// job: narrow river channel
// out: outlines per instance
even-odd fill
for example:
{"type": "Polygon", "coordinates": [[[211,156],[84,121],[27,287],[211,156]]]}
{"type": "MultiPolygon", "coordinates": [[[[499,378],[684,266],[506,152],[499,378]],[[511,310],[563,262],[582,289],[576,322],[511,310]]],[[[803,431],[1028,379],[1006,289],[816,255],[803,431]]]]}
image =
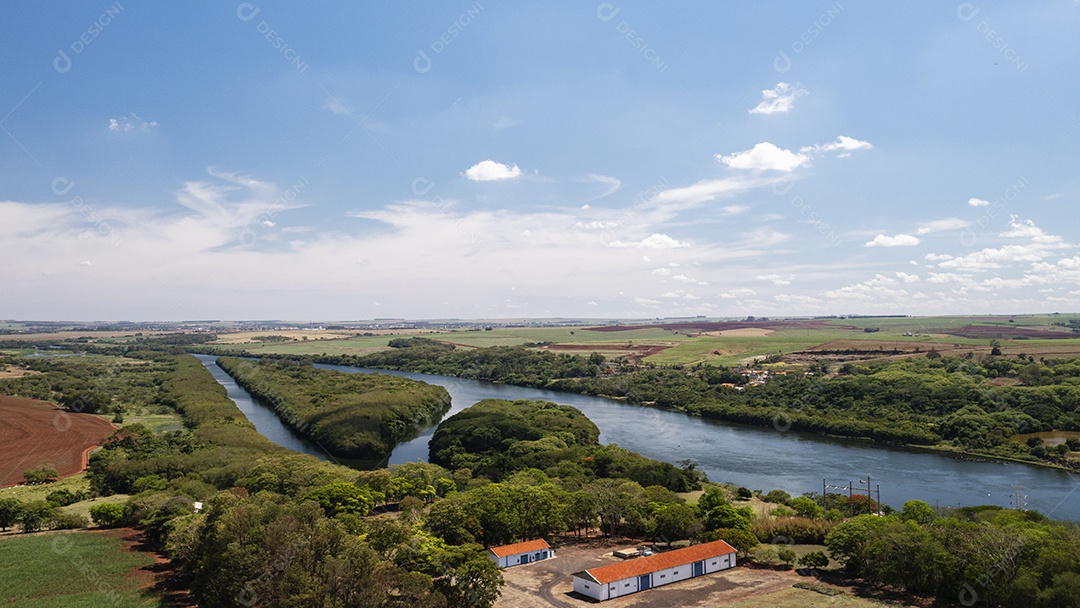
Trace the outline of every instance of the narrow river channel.
{"type": "MultiPolygon", "coordinates": [[[[601,443],[613,443],[655,459],[675,463],[690,458],[715,482],[730,482],[753,489],[783,489],[794,495],[822,489],[822,478],[831,486],[865,483],[868,475],[874,490],[880,485],[881,501],[895,507],[912,498],[943,506],[990,504],[1012,506],[1017,487],[1025,505],[1056,519],[1080,520],[1080,474],[1019,464],[966,460],[945,455],[884,447],[867,442],[836,439],[789,431],[785,432],[687,416],[681,413],[631,405],[615,400],[441,376],[330,365],[316,366],[353,373],[386,373],[441,385],[451,394],[453,406],[448,416],[484,399],[540,399],[575,406],[599,426],[601,443]]],[[[261,433],[282,446],[327,458],[321,450],[291,433],[269,408],[257,402],[214,364],[214,356],[197,355],[261,433]]],[[[427,444],[437,425],[430,426],[413,439],[399,445],[390,456],[389,464],[427,459],[427,444]]]]}

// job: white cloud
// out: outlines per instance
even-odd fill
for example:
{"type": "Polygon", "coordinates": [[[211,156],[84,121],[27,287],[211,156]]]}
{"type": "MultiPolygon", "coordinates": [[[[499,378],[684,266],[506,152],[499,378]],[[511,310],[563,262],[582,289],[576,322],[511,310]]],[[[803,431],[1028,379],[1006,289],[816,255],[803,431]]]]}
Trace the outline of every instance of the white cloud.
{"type": "Polygon", "coordinates": [[[337,98],[330,96],[323,107],[336,115],[344,115],[348,116],[351,115],[351,109],[344,103],[337,98]]]}
{"type": "Polygon", "coordinates": [[[750,210],[750,206],[746,205],[741,205],[737,204],[735,205],[729,205],[721,208],[721,213],[726,216],[738,215],[746,212],[750,210]]]}
{"type": "Polygon", "coordinates": [[[609,247],[623,248],[626,247],[632,247],[648,249],[665,249],[686,248],[691,246],[687,243],[679,241],[665,234],[655,233],[637,242],[629,242],[615,241],[610,243],[609,247]]]}
{"type": "Polygon", "coordinates": [[[108,126],[109,130],[121,132],[130,132],[136,130],[147,131],[158,126],[157,121],[147,121],[139,117],[133,112],[126,116],[122,116],[119,118],[110,118],[108,126]]]}
{"type": "Polygon", "coordinates": [[[811,159],[807,154],[793,152],[779,147],[769,142],[763,142],[755,145],[752,149],[725,156],[719,154],[715,156],[716,160],[728,166],[736,169],[790,171],[809,164],[811,159]]]}
{"type": "Polygon", "coordinates": [[[1035,245],[1007,245],[999,248],[986,248],[967,255],[940,262],[938,267],[956,269],[968,271],[977,271],[1000,268],[1015,263],[1041,261],[1045,256],[1043,248],[1035,245]]]}
{"type": "Polygon", "coordinates": [[[658,268],[654,270],[653,269],[652,274],[660,276],[668,276],[672,273],[668,268],[658,268]]]}
{"type": "Polygon", "coordinates": [[[922,235],[937,232],[962,229],[970,225],[969,221],[964,220],[957,218],[945,218],[928,222],[924,224],[917,229],[917,234],[922,235]]]}
{"type": "Polygon", "coordinates": [[[912,283],[920,281],[920,277],[917,275],[906,273],[898,270],[895,274],[898,279],[902,282],[907,283],[912,283]]]}
{"type": "Polygon", "coordinates": [[[790,285],[795,276],[793,275],[765,274],[763,275],[757,275],[755,278],[759,280],[769,281],[778,286],[783,286],[790,285]]]}
{"type": "Polygon", "coordinates": [[[925,255],[924,259],[928,261],[941,261],[953,259],[954,256],[947,254],[940,254],[930,253],[925,255]]]}
{"type": "Polygon", "coordinates": [[[616,227],[620,224],[616,221],[595,221],[585,222],[579,221],[574,224],[578,228],[594,230],[599,229],[607,229],[616,227]]]}
{"type": "Polygon", "coordinates": [[[975,207],[989,206],[990,202],[986,200],[972,197],[968,201],[968,205],[975,207]]]}
{"type": "Polygon", "coordinates": [[[821,302],[821,300],[815,297],[805,295],[783,294],[773,295],[774,300],[785,303],[792,303],[805,305],[810,304],[816,304],[821,302]]]}
{"type": "Polygon", "coordinates": [[[865,243],[866,247],[887,247],[914,246],[920,243],[920,239],[914,236],[905,234],[898,234],[894,236],[889,236],[882,234],[878,234],[874,239],[865,243]]]}
{"type": "Polygon", "coordinates": [[[719,294],[718,297],[725,299],[732,299],[745,298],[757,296],[757,294],[753,289],[747,288],[736,288],[719,294]]]}
{"type": "Polygon", "coordinates": [[[702,180],[691,185],[671,188],[659,192],[648,202],[670,211],[691,208],[702,203],[711,201],[723,196],[729,196],[745,192],[755,187],[771,185],[775,180],[739,178],[729,178],[716,180],[702,180]]]}
{"type": "Polygon", "coordinates": [[[592,182],[602,184],[605,188],[604,192],[586,200],[589,201],[594,201],[608,196],[614,193],[620,189],[622,184],[621,180],[614,177],[596,174],[588,174],[586,177],[577,181],[592,182]]]}
{"type": "Polygon", "coordinates": [[[821,152],[838,151],[849,152],[859,150],[868,150],[874,148],[870,142],[853,138],[848,136],[840,135],[835,141],[825,144],[819,144],[812,146],[802,148],[800,152],[821,152]]]}
{"type": "Polygon", "coordinates": [[[522,171],[516,164],[512,165],[503,164],[489,159],[480,162],[467,169],[462,175],[472,181],[491,181],[513,179],[520,177],[522,175],[522,171]]]}
{"type": "Polygon", "coordinates": [[[705,286],[709,284],[706,282],[691,278],[685,275],[680,274],[670,277],[675,281],[685,283],[695,284],[705,286]]]}
{"type": "Polygon", "coordinates": [[[807,90],[801,88],[798,84],[792,85],[785,82],[780,82],[774,88],[762,90],[762,101],[748,112],[752,114],[761,114],[786,113],[792,109],[796,97],[807,95],[807,90]]]}
{"type": "Polygon", "coordinates": [[[1011,214],[1009,223],[1010,229],[998,236],[1009,238],[1031,238],[1034,242],[1047,244],[1060,242],[1062,240],[1060,236],[1052,235],[1046,233],[1034,224],[1033,220],[1019,220],[1018,216],[1011,214]]]}

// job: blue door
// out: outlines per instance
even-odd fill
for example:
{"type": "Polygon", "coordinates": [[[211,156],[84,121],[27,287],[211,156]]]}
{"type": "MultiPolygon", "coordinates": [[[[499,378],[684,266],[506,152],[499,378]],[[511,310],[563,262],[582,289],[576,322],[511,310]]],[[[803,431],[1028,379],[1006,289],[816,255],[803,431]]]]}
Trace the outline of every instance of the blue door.
{"type": "Polygon", "coordinates": [[[524,554],[520,556],[519,564],[528,564],[529,562],[529,556],[528,554],[524,554]]]}
{"type": "Polygon", "coordinates": [[[704,575],[705,566],[705,562],[703,561],[693,563],[693,576],[696,577],[704,575]]]}
{"type": "Polygon", "coordinates": [[[639,577],[639,591],[647,590],[651,588],[651,575],[646,574],[639,577]]]}

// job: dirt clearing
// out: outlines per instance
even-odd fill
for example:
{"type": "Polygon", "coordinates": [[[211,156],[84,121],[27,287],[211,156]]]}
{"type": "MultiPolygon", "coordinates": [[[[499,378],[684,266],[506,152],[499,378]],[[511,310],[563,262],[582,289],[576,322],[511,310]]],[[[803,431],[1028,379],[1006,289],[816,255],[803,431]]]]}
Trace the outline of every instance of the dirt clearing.
{"type": "MultiPolygon", "coordinates": [[[[504,570],[505,586],[499,599],[495,604],[496,608],[582,608],[596,604],[591,600],[572,594],[572,573],[622,560],[610,555],[613,548],[633,546],[633,541],[619,545],[603,544],[565,546],[558,548],[556,558],[504,570]]],[[[752,569],[740,566],[733,569],[700,577],[603,602],[603,606],[611,608],[648,607],[694,607],[703,608],[726,604],[787,589],[804,578],[792,572],[752,569]]]]}
{"type": "Polygon", "coordinates": [[[23,483],[23,472],[42,466],[56,468],[62,477],[76,474],[85,469],[90,451],[117,429],[112,424],[101,418],[87,414],[69,413],[48,402],[30,399],[0,396],[0,455],[0,488],[23,483]]]}

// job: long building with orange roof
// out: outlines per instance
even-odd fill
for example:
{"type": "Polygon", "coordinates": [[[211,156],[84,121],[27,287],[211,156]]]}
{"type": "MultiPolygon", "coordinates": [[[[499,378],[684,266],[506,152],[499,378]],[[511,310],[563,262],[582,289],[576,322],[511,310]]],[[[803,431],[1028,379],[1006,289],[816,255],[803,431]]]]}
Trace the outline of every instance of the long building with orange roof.
{"type": "Polygon", "coordinates": [[[711,542],[585,570],[573,574],[573,591],[600,601],[612,599],[656,587],[731,568],[736,565],[736,550],[723,540],[711,542]]]}

